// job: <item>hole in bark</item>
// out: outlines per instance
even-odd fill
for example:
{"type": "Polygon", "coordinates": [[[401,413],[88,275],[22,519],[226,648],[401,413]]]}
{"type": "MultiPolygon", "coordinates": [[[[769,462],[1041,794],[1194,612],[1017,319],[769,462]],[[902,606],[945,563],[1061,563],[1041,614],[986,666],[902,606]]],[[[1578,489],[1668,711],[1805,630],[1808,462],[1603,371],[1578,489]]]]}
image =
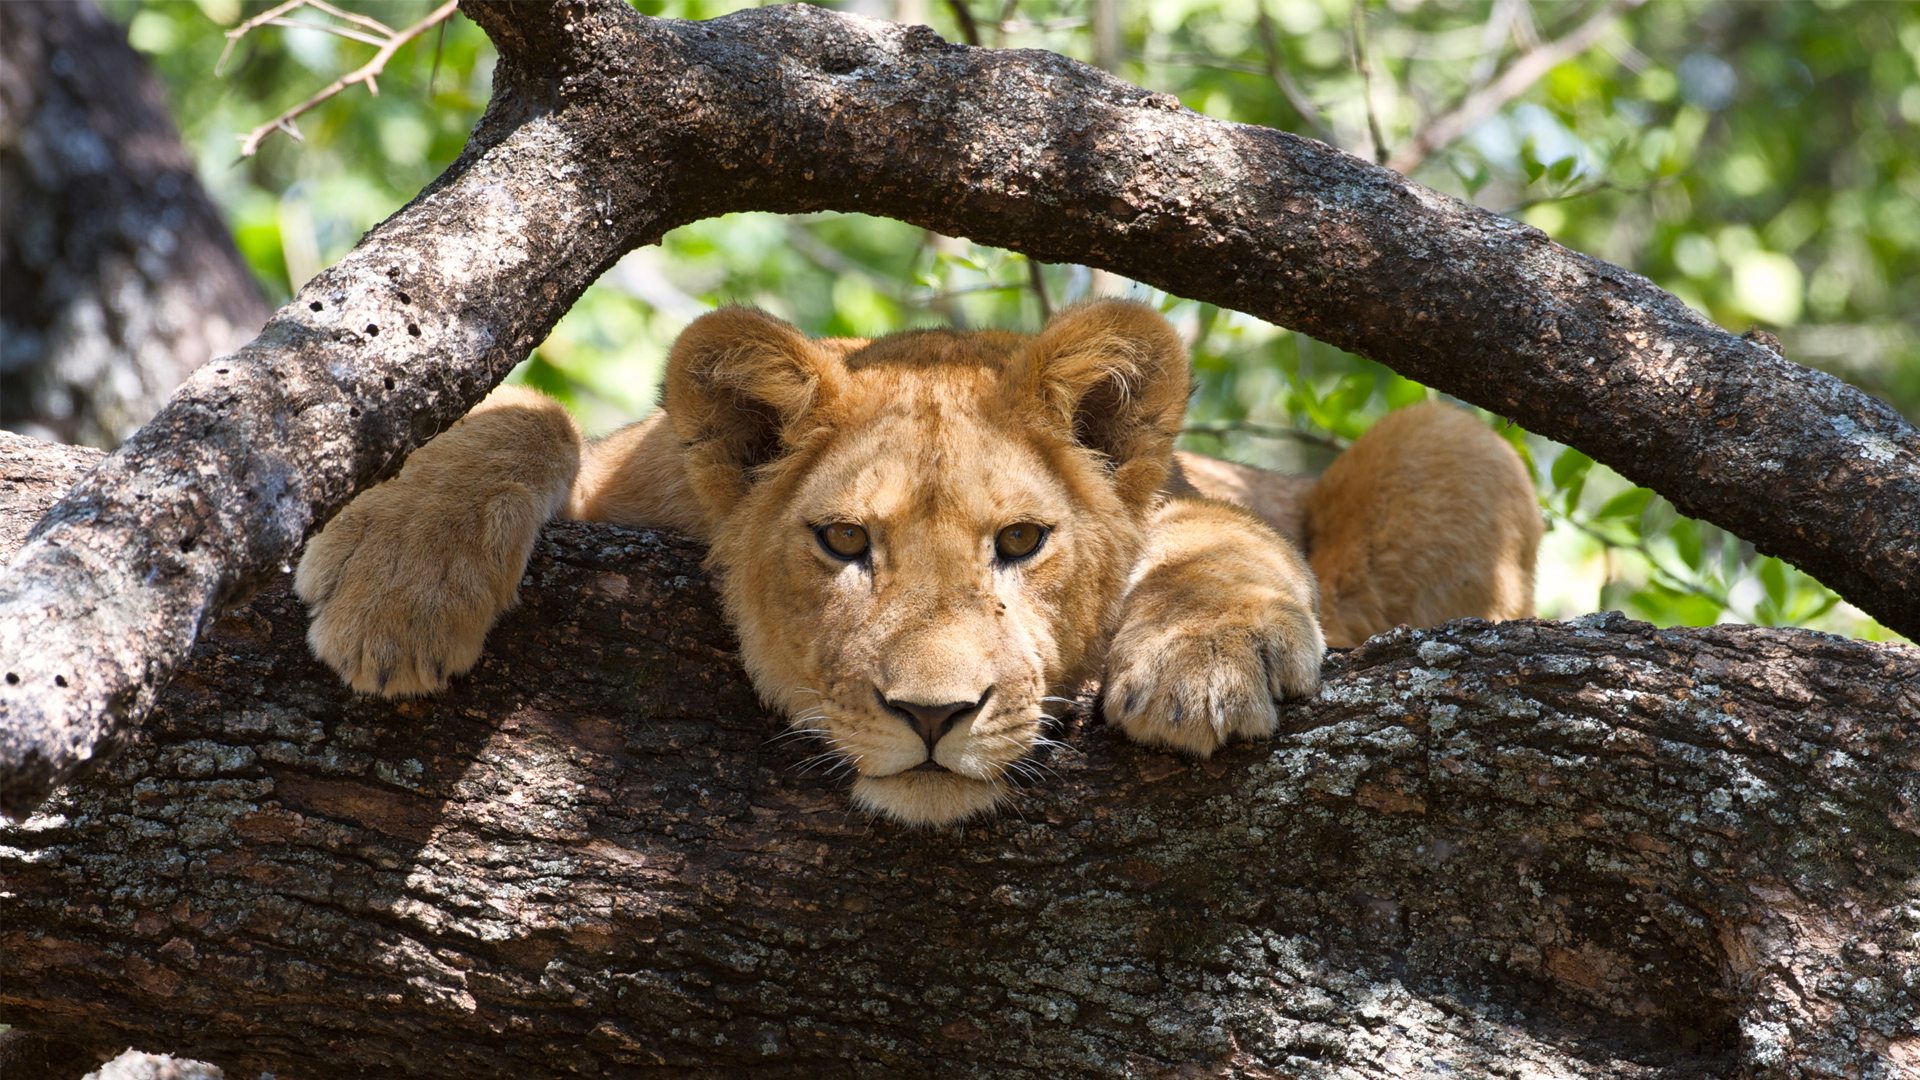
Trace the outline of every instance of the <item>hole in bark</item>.
{"type": "Polygon", "coordinates": [[[830,53],[822,58],[821,69],[824,73],[832,75],[842,75],[850,73],[860,66],[859,59],[851,54],[839,53],[830,53]]]}
{"type": "Polygon", "coordinates": [[[216,369],[216,373],[223,375],[229,373],[229,368],[225,367],[221,367],[216,369]]]}
{"type": "Polygon", "coordinates": [[[410,323],[407,327],[407,330],[410,336],[417,337],[421,336],[421,332],[418,326],[410,323]]]}
{"type": "Polygon", "coordinates": [[[403,304],[410,304],[411,300],[409,294],[404,291],[399,291],[397,295],[399,300],[403,304]]]}
{"type": "Polygon", "coordinates": [[[5,680],[8,685],[17,685],[20,681],[19,677],[16,673],[8,672],[5,676],[5,680]]]}
{"type": "Polygon", "coordinates": [[[377,336],[379,332],[378,326],[374,324],[368,324],[365,329],[365,333],[370,336],[377,336]]]}
{"type": "Polygon", "coordinates": [[[396,386],[392,377],[385,377],[383,380],[384,389],[391,390],[396,386]]]}
{"type": "Polygon", "coordinates": [[[350,417],[356,417],[360,416],[360,410],[356,407],[350,407],[350,417]]]}
{"type": "Polygon", "coordinates": [[[309,304],[309,310],[316,312],[323,310],[323,304],[319,301],[314,301],[309,304]]]}
{"type": "Polygon", "coordinates": [[[183,553],[189,553],[194,550],[197,544],[197,537],[189,536],[182,539],[179,543],[178,548],[183,553]]]}
{"type": "Polygon", "coordinates": [[[67,681],[63,675],[55,675],[54,680],[57,687],[64,688],[68,685],[67,681]]]}

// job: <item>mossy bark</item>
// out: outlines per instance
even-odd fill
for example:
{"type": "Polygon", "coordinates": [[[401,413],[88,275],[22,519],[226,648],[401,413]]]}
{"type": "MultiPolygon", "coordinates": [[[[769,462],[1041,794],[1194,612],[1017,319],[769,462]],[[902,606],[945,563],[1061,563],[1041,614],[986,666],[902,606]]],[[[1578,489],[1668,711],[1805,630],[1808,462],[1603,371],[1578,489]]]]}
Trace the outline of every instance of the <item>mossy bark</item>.
{"type": "MultiPolygon", "coordinates": [[[[278,579],[211,629],[131,747],[0,836],[0,1020],[81,1047],[163,1046],[251,1075],[529,1076],[642,1074],[1399,1077],[1422,1075],[1901,1077],[1920,1067],[1920,650],[1752,626],[1663,631],[1614,616],[1393,632],[1330,661],[1323,693],[1286,711],[1282,736],[1194,764],[1130,744],[1078,712],[1037,783],[1004,815],[954,831],[915,831],[861,817],[753,701],[691,544],[669,536],[569,523],[550,528],[480,667],[439,698],[393,704],[352,696],[305,653],[303,612],[278,579]]],[[[56,482],[6,488],[0,524],[36,514],[75,452],[0,439],[0,462],[56,482]]]]}

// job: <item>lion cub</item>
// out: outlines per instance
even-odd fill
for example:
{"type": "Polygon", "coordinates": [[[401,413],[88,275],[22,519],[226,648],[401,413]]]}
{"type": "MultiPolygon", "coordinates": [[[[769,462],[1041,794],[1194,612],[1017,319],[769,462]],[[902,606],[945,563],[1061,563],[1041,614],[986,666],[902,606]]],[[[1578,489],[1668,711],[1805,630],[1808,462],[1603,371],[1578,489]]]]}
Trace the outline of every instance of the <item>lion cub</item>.
{"type": "Polygon", "coordinates": [[[721,309],[690,324],[670,353],[662,408],[648,419],[588,445],[559,404],[524,389],[505,387],[409,459],[398,476],[362,494],[307,545],[295,589],[312,608],[311,648],[357,690],[391,696],[431,693],[475,664],[490,625],[513,601],[539,527],[556,515],[678,530],[702,538],[749,675],[766,701],[817,733],[853,767],[856,803],[905,823],[942,824],[983,812],[1008,797],[1007,773],[1039,739],[1047,699],[1101,676],[1105,717],[1134,739],[1204,757],[1228,741],[1272,734],[1279,700],[1315,693],[1325,644],[1346,646],[1395,624],[1528,616],[1540,520],[1528,475],[1508,445],[1465,412],[1433,403],[1393,413],[1343,454],[1317,483],[1174,451],[1190,387],[1186,352],[1167,321],[1146,306],[1102,300],[1062,312],[1035,335],[917,330],[874,340],[814,339],[755,309],[721,309]]]}

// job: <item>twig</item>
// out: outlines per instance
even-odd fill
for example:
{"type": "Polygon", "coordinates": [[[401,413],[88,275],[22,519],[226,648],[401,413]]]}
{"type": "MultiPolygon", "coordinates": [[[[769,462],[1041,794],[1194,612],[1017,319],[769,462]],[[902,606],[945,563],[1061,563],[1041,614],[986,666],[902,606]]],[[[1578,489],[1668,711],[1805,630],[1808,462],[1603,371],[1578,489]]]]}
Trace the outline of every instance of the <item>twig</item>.
{"type": "Polygon", "coordinates": [[[856,276],[867,280],[874,289],[902,306],[908,306],[903,289],[893,284],[897,278],[858,261],[814,235],[801,221],[790,218],[785,223],[784,232],[788,247],[816,268],[836,277],[856,276]]]}
{"type": "Polygon", "coordinates": [[[1031,289],[1039,305],[1043,321],[1052,317],[1054,310],[1043,275],[1041,263],[1029,257],[1026,259],[1031,289]]]}
{"type": "Polygon", "coordinates": [[[328,23],[287,18],[277,18],[270,21],[267,25],[285,29],[306,30],[316,30],[377,47],[384,44],[385,39],[350,27],[333,25],[328,23]]]}
{"type": "Polygon", "coordinates": [[[429,98],[433,96],[444,50],[447,21],[442,21],[437,31],[435,49],[427,87],[427,94],[429,98]]]}
{"type": "Polygon", "coordinates": [[[1356,0],[1352,8],[1351,54],[1354,65],[1361,77],[1367,123],[1373,148],[1373,158],[1377,164],[1386,164],[1389,154],[1379,122],[1374,100],[1371,67],[1366,48],[1366,0],[1356,0]]]}
{"type": "MultiPolygon", "coordinates": [[[[378,95],[377,78],[393,55],[409,41],[449,18],[458,9],[458,0],[446,0],[423,20],[402,30],[386,32],[390,35],[366,64],[336,80],[311,97],[256,128],[242,139],[241,158],[249,157],[256,153],[262,141],[277,129],[299,139],[299,133],[293,122],[297,117],[356,83],[364,83],[371,95],[378,95]]],[[[364,24],[375,22],[364,17],[347,15],[314,0],[298,0],[308,5],[364,24]]],[[[264,22],[257,17],[228,34],[230,50],[241,34],[264,22]]],[[[289,2],[273,10],[274,18],[298,5],[289,2]]]]}
{"type": "MultiPolygon", "coordinates": [[[[232,52],[240,39],[261,26],[274,23],[290,12],[303,7],[311,7],[346,22],[361,26],[378,34],[383,38],[391,38],[395,32],[383,23],[370,17],[336,8],[322,0],[285,0],[283,2],[225,32],[227,43],[215,67],[216,76],[221,75],[232,52]]],[[[314,28],[329,29],[316,24],[314,28]]]]}
{"type": "MultiPolygon", "coordinates": [[[[1024,283],[1007,284],[987,284],[934,291],[930,289],[922,296],[914,294],[920,303],[937,308],[953,300],[969,296],[988,294],[1010,294],[1025,291],[1029,286],[1024,283]]],[[[957,330],[965,327],[965,319],[942,309],[941,313],[957,330]]]]}
{"type": "Polygon", "coordinates": [[[1540,46],[1540,37],[1526,0],[1496,0],[1480,33],[1480,55],[1472,67],[1466,83],[1470,86],[1482,86],[1495,75],[1509,40],[1517,44],[1523,53],[1540,46]]]}
{"type": "Polygon", "coordinates": [[[1118,0],[1092,0],[1090,11],[1092,34],[1092,60],[1094,65],[1111,73],[1116,71],[1121,49],[1121,33],[1118,0]]]}
{"type": "Polygon", "coordinates": [[[979,28],[965,0],[946,0],[958,23],[963,37],[970,46],[980,46],[982,42],[979,28]]]}
{"type": "Polygon", "coordinates": [[[1280,49],[1278,31],[1268,11],[1265,0],[1260,0],[1255,7],[1256,21],[1261,37],[1265,71],[1290,104],[1319,139],[1331,145],[1337,145],[1334,133],[1324,120],[1318,107],[1307,96],[1280,61],[1280,49]]]}
{"type": "Polygon", "coordinates": [[[1646,0],[1611,0],[1601,10],[1566,35],[1519,55],[1487,84],[1471,92],[1450,109],[1427,123],[1384,164],[1401,173],[1409,173],[1437,150],[1447,146],[1485,118],[1518,97],[1552,69],[1595,44],[1624,11],[1640,6],[1646,0]]]}
{"type": "Polygon", "coordinates": [[[1643,194],[1670,186],[1682,177],[1678,174],[1667,176],[1642,184],[1627,186],[1617,185],[1609,181],[1600,181],[1578,188],[1526,198],[1499,209],[1497,213],[1504,217],[1510,217],[1534,206],[1548,203],[1582,198],[1605,192],[1627,195],[1643,194]]]}
{"type": "Polygon", "coordinates": [[[1611,535],[1592,523],[1559,510],[1549,504],[1543,504],[1549,516],[1600,543],[1609,558],[1606,575],[1608,584],[1618,580],[1620,576],[1611,560],[1611,552],[1630,551],[1640,556],[1648,566],[1650,577],[1676,592],[1697,596],[1713,602],[1725,610],[1734,610],[1730,596],[1701,582],[1692,580],[1669,569],[1659,561],[1643,536],[1628,542],[1611,535]]]}
{"type": "Polygon", "coordinates": [[[1259,438],[1292,440],[1335,451],[1345,450],[1348,443],[1333,436],[1301,428],[1260,424],[1247,421],[1229,421],[1223,422],[1185,425],[1182,429],[1183,434],[1222,436],[1230,434],[1241,434],[1259,438]]]}

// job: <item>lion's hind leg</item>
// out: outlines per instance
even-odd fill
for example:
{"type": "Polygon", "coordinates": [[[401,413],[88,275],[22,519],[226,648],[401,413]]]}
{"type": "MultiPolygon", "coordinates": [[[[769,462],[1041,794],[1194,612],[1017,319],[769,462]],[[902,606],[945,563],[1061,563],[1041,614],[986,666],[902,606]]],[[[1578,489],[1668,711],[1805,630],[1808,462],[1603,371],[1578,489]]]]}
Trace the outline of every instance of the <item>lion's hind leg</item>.
{"type": "Polygon", "coordinates": [[[1434,402],[1392,412],[1337,458],[1307,496],[1306,529],[1309,560],[1319,582],[1324,627],[1329,646],[1348,647],[1395,625],[1427,626],[1461,617],[1504,619],[1531,616],[1535,558],[1543,527],[1530,476],[1510,446],[1467,411],[1434,402]]]}

